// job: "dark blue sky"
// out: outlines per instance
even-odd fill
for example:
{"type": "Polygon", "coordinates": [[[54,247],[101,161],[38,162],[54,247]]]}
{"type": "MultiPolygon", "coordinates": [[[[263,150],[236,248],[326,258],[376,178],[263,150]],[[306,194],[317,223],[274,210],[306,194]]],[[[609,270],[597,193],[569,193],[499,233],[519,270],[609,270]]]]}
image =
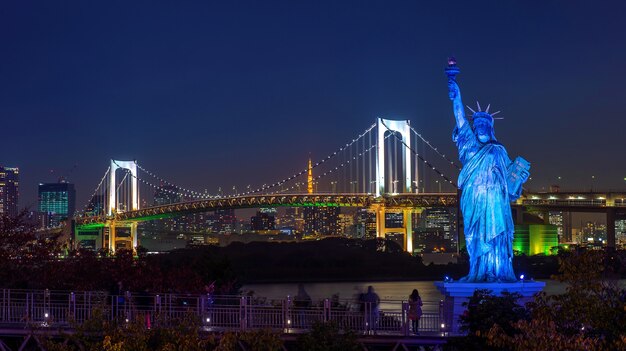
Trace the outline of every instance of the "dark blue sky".
{"type": "Polygon", "coordinates": [[[589,188],[591,174],[607,188],[625,188],[626,166],[626,88],[626,28],[622,17],[626,10],[624,1],[518,1],[372,2],[360,1],[258,1],[182,2],[4,1],[0,6],[0,110],[2,142],[0,164],[21,167],[22,205],[35,204],[37,182],[55,180],[48,170],[64,172],[77,165],[70,178],[78,187],[80,208],[113,157],[138,159],[144,166],[193,189],[275,181],[303,166],[309,153],[322,157],[372,124],[375,117],[406,118],[441,149],[454,153],[450,135],[454,123],[443,72],[447,55],[455,54],[463,71],[459,79],[466,104],[477,99],[503,111],[504,121],[497,121],[496,134],[512,156],[522,155],[533,163],[531,189],[541,189],[562,176],[564,186],[589,188]]]}

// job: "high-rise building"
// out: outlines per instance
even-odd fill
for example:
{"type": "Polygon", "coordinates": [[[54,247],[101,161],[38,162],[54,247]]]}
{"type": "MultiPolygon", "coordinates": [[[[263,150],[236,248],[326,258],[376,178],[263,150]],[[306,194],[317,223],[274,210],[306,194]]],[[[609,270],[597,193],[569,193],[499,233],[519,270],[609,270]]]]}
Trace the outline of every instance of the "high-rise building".
{"type": "Polygon", "coordinates": [[[332,235],[339,235],[339,217],[340,209],[336,206],[313,206],[311,207],[304,207],[303,211],[304,223],[304,233],[307,234],[332,235]]]}
{"type": "Polygon", "coordinates": [[[215,210],[215,224],[213,228],[213,232],[222,234],[233,233],[236,231],[237,219],[235,215],[235,211],[232,209],[224,209],[220,210],[215,210]]]}
{"type": "Polygon", "coordinates": [[[5,215],[12,217],[17,216],[18,212],[19,179],[19,169],[16,167],[8,167],[0,166],[0,216],[5,215]]]}
{"type": "Polygon", "coordinates": [[[571,224],[571,212],[553,211],[548,212],[548,223],[557,226],[559,241],[561,243],[567,243],[572,241],[571,224]]]}
{"type": "Polygon", "coordinates": [[[376,238],[377,231],[376,220],[376,213],[367,209],[359,209],[356,214],[356,237],[366,239],[372,239],[376,238]]]}
{"type": "Polygon", "coordinates": [[[619,248],[623,248],[626,247],[626,220],[617,220],[615,221],[616,233],[616,242],[619,248]]]}
{"type": "Polygon", "coordinates": [[[298,207],[289,207],[285,209],[285,216],[280,217],[280,223],[277,223],[278,229],[287,229],[297,233],[302,233],[304,228],[303,212],[302,208],[298,207]]]}
{"type": "Polygon", "coordinates": [[[58,227],[64,221],[74,215],[75,209],[75,191],[74,184],[63,182],[58,183],[51,183],[39,184],[38,191],[38,210],[41,221],[41,226],[45,228],[58,227]]]}
{"type": "MultiPolygon", "coordinates": [[[[431,233],[433,238],[439,238],[436,240],[444,240],[445,244],[443,248],[449,252],[457,249],[458,238],[457,219],[456,210],[451,208],[428,208],[423,211],[420,218],[419,226],[419,230],[425,233],[431,233]]],[[[440,242],[438,247],[443,246],[440,242]]]]}
{"type": "Polygon", "coordinates": [[[607,234],[606,228],[606,224],[588,221],[582,228],[582,233],[583,237],[580,243],[593,244],[602,244],[602,245],[606,244],[607,234]]]}
{"type": "Polygon", "coordinates": [[[275,230],[275,224],[276,210],[272,208],[263,208],[256,212],[255,216],[251,217],[251,229],[255,231],[262,231],[275,230]]]}

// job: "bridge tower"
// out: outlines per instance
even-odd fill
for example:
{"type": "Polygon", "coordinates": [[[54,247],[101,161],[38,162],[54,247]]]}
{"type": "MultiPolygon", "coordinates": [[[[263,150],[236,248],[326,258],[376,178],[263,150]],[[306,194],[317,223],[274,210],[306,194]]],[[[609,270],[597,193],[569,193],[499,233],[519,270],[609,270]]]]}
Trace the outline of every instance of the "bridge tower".
{"type": "Polygon", "coordinates": [[[137,166],[136,161],[121,161],[112,159],[110,167],[109,180],[108,194],[107,196],[109,200],[108,205],[108,216],[112,216],[117,211],[116,182],[116,171],[119,169],[126,169],[130,171],[132,177],[131,180],[131,210],[135,210],[139,209],[137,178],[137,166]]]}
{"type": "MultiPolygon", "coordinates": [[[[407,147],[411,145],[411,135],[410,122],[407,120],[393,120],[377,118],[377,128],[378,132],[377,141],[376,174],[376,198],[381,197],[389,193],[385,188],[386,184],[385,179],[385,134],[388,132],[400,134],[403,143],[402,152],[402,168],[404,183],[403,189],[395,190],[400,193],[410,193],[412,181],[411,166],[411,155],[407,147]]],[[[403,233],[404,250],[410,253],[413,253],[412,222],[412,215],[415,209],[409,208],[388,208],[382,203],[373,206],[376,214],[377,237],[384,238],[389,234],[396,233],[403,233]],[[395,216],[399,215],[402,219],[402,226],[395,225],[391,228],[386,228],[387,218],[388,215],[395,216]]]]}
{"type": "MultiPolygon", "coordinates": [[[[139,210],[139,202],[137,170],[137,165],[136,161],[123,161],[111,159],[109,178],[109,186],[107,191],[108,205],[107,213],[108,217],[113,218],[118,211],[119,213],[116,186],[116,171],[119,169],[127,169],[131,175],[131,206],[130,211],[139,210]]],[[[131,241],[131,249],[135,250],[138,244],[137,239],[137,222],[123,223],[119,223],[114,219],[107,221],[106,226],[109,228],[108,233],[108,247],[111,252],[115,252],[116,248],[116,240],[123,238],[131,241]],[[128,230],[128,235],[118,235],[118,229],[125,228],[128,230]]]]}

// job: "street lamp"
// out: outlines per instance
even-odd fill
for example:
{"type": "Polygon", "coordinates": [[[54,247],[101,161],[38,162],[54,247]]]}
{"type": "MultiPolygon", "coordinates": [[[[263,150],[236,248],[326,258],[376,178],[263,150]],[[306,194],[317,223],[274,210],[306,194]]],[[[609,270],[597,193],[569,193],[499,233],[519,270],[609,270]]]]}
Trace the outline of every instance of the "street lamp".
{"type": "Polygon", "coordinates": [[[414,181],[416,180],[412,181],[412,184],[413,182],[415,188],[415,192],[416,194],[420,192],[419,191],[418,181],[414,181]]]}
{"type": "Polygon", "coordinates": [[[595,176],[593,175],[590,177],[592,178],[591,183],[591,192],[593,192],[594,184],[595,176]]]}
{"type": "Polygon", "coordinates": [[[393,193],[398,193],[397,190],[397,183],[400,181],[398,180],[394,180],[392,181],[393,187],[393,193]]]}
{"type": "Polygon", "coordinates": [[[436,183],[438,184],[438,188],[440,194],[441,192],[441,182],[438,180],[436,180],[436,183]]]}
{"type": "MultiPolygon", "coordinates": [[[[375,187],[376,181],[377,180],[374,180],[370,181],[370,187],[371,193],[376,193],[375,187]]],[[[626,181],[626,178],[625,179],[626,181]]]]}
{"type": "Polygon", "coordinates": [[[336,189],[337,181],[332,181],[330,182],[331,186],[331,191],[332,193],[336,193],[336,189]]]}
{"type": "Polygon", "coordinates": [[[351,192],[353,193],[357,192],[355,190],[356,181],[352,181],[350,182],[351,186],[351,192]]]}

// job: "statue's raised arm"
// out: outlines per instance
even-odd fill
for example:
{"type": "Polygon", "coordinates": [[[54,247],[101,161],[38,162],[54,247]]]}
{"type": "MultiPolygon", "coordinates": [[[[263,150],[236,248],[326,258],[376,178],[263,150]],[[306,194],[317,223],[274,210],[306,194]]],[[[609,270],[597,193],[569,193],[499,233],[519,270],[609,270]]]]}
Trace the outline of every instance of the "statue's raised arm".
{"type": "Polygon", "coordinates": [[[457,126],[459,129],[467,122],[465,116],[464,109],[461,96],[460,89],[456,81],[456,75],[460,73],[460,69],[456,65],[456,61],[454,57],[450,57],[448,60],[448,65],[445,71],[448,77],[448,81],[449,97],[453,104],[453,111],[455,118],[457,126]]]}

